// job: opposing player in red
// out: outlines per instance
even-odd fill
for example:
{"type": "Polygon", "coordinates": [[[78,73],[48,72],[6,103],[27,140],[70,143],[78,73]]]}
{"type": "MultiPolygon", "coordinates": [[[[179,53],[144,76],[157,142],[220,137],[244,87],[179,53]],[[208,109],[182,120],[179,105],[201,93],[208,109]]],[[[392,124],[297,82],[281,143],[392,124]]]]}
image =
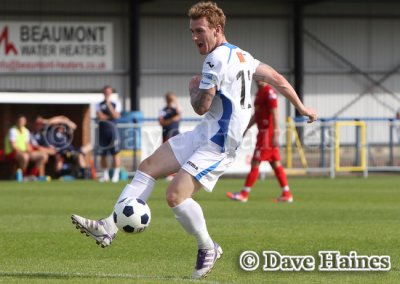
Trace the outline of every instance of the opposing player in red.
{"type": "Polygon", "coordinates": [[[273,169],[282,189],[282,195],[274,200],[276,202],[292,202],[293,198],[289,188],[285,171],[280,161],[279,142],[279,125],[277,103],[277,94],[273,88],[266,83],[261,81],[256,81],[258,88],[258,90],[254,104],[255,108],[255,112],[250,121],[245,133],[256,123],[259,131],[257,137],[257,141],[256,146],[251,163],[251,170],[246,179],[244,186],[240,192],[233,193],[231,192],[227,192],[227,196],[232,200],[246,202],[252,187],[258,178],[259,174],[259,166],[262,161],[268,161],[273,169]]]}

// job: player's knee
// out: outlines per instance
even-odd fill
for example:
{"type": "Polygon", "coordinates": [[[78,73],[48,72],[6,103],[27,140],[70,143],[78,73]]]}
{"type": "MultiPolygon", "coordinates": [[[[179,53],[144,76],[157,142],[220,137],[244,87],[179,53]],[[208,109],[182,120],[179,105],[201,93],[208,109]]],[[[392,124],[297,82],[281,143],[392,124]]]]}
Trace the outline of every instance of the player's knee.
{"type": "Polygon", "coordinates": [[[254,169],[259,168],[260,164],[260,162],[258,161],[252,161],[251,165],[251,169],[252,167],[254,169]]]}
{"type": "Polygon", "coordinates": [[[156,171],[156,164],[153,158],[152,160],[151,157],[149,157],[147,158],[141,162],[138,168],[138,170],[149,175],[155,179],[156,179],[159,177],[157,172],[156,171]]]}
{"type": "Polygon", "coordinates": [[[167,203],[171,208],[176,206],[176,197],[174,193],[169,191],[167,191],[166,194],[166,199],[167,203]]]}
{"type": "Polygon", "coordinates": [[[30,161],[29,160],[30,158],[28,153],[23,153],[20,157],[22,161],[26,163],[30,161]]]}
{"type": "Polygon", "coordinates": [[[46,153],[41,153],[41,160],[43,163],[47,163],[48,159],[48,154],[46,153]]]}
{"type": "Polygon", "coordinates": [[[138,170],[140,170],[142,172],[148,173],[148,171],[150,171],[152,166],[151,165],[152,163],[150,159],[148,158],[144,159],[139,165],[138,170]]]}
{"type": "Polygon", "coordinates": [[[181,197],[176,191],[172,190],[167,190],[166,193],[166,200],[169,206],[170,207],[172,208],[177,206],[178,205],[182,202],[182,198],[181,197]]]}

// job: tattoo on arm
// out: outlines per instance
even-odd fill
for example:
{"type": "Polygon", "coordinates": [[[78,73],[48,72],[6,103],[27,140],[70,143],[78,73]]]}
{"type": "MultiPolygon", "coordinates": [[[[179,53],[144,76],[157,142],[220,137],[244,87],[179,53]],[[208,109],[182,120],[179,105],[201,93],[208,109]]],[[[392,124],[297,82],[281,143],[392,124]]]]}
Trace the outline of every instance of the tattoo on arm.
{"type": "Polygon", "coordinates": [[[209,110],[208,109],[213,99],[213,94],[205,92],[197,91],[197,92],[193,90],[190,92],[191,100],[191,104],[196,113],[204,113],[209,110]]]}

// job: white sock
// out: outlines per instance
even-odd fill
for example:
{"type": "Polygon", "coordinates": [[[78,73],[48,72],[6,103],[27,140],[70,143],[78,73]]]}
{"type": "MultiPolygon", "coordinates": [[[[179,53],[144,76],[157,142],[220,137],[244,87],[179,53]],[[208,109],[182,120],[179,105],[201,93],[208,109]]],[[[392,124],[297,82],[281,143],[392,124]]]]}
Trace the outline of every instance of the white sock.
{"type": "MultiPolygon", "coordinates": [[[[121,200],[125,198],[139,198],[143,200],[143,201],[147,201],[152,192],[155,183],[155,179],[148,175],[138,170],[135,175],[130,184],[128,183],[118,198],[117,203],[121,200]]],[[[113,218],[113,212],[111,215],[104,219],[106,226],[106,230],[110,233],[117,233],[118,229],[115,224],[113,218]]]]}
{"type": "Polygon", "coordinates": [[[290,191],[290,190],[289,186],[286,186],[281,189],[284,191],[290,191]]]}
{"type": "Polygon", "coordinates": [[[243,187],[242,190],[248,192],[252,191],[251,190],[251,187],[243,187]]]}
{"type": "Polygon", "coordinates": [[[146,202],[150,196],[152,192],[155,183],[155,179],[148,175],[140,171],[136,171],[136,173],[130,184],[127,184],[126,186],[119,197],[117,203],[121,200],[125,198],[139,198],[146,202]]]}
{"type": "Polygon", "coordinates": [[[106,231],[110,234],[116,234],[118,231],[118,229],[115,223],[114,224],[113,216],[113,212],[111,215],[104,219],[103,220],[105,223],[105,227],[106,231]]]}
{"type": "Polygon", "coordinates": [[[112,181],[119,181],[120,169],[121,168],[114,168],[113,170],[113,174],[112,181]]]}
{"type": "Polygon", "coordinates": [[[203,212],[200,206],[196,201],[191,198],[187,198],[187,199],[178,205],[172,208],[173,211],[177,220],[182,226],[188,234],[195,236],[199,249],[210,249],[214,248],[214,244],[211,238],[208,233],[204,217],[203,212]]]}
{"type": "Polygon", "coordinates": [[[109,174],[109,169],[107,168],[103,170],[103,178],[106,182],[107,181],[110,179],[109,174]]]}

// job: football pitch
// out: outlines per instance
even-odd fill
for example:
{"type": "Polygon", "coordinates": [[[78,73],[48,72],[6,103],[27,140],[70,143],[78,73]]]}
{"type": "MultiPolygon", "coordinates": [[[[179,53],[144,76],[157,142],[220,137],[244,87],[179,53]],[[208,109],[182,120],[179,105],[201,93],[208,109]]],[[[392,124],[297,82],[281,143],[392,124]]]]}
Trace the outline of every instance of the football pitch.
{"type": "Polygon", "coordinates": [[[223,248],[224,253],[207,278],[201,281],[192,281],[190,277],[195,263],[197,250],[195,240],[186,234],[175,219],[164,198],[167,181],[158,182],[148,203],[152,211],[152,220],[149,228],[143,233],[135,235],[120,233],[111,246],[104,249],[97,246],[93,240],[79,233],[71,223],[70,215],[74,213],[92,218],[98,218],[110,214],[115,201],[125,184],[107,184],[90,181],[16,183],[12,182],[0,182],[0,283],[183,283],[187,282],[218,283],[400,283],[400,177],[393,175],[383,176],[372,176],[366,179],[358,177],[342,177],[335,179],[313,177],[302,178],[288,177],[295,201],[291,204],[276,204],[271,201],[280,194],[276,180],[272,177],[257,182],[247,203],[230,202],[225,196],[226,191],[238,191],[243,183],[243,179],[221,179],[212,193],[201,192],[194,198],[202,205],[210,234],[223,248]],[[344,256],[353,251],[360,256],[390,256],[391,271],[319,271],[319,251],[337,251],[344,256]],[[315,267],[310,271],[263,271],[264,260],[263,251],[273,251],[282,255],[299,256],[312,256],[315,260],[315,267]],[[259,255],[259,267],[253,271],[244,271],[239,263],[243,251],[252,251],[259,255]]]}

